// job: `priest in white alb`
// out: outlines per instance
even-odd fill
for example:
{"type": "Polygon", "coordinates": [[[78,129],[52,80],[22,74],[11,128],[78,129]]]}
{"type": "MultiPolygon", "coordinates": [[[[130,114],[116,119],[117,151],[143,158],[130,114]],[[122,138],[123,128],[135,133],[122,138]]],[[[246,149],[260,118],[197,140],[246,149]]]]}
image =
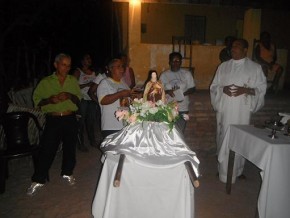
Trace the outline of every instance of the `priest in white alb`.
{"type": "MultiPolygon", "coordinates": [[[[219,153],[224,140],[227,129],[232,124],[250,124],[251,115],[264,106],[264,97],[267,85],[265,76],[260,65],[247,58],[248,42],[243,39],[238,39],[233,42],[231,53],[233,58],[228,61],[221,63],[218,68],[210,88],[211,104],[216,112],[217,128],[216,142],[217,144],[217,155],[228,155],[228,151],[222,154],[219,153]]],[[[236,177],[241,176],[243,171],[245,160],[242,156],[236,155],[232,182],[235,182],[236,177]]],[[[222,182],[226,182],[227,174],[227,168],[228,160],[226,156],[224,161],[218,163],[219,178],[222,182]]]]}

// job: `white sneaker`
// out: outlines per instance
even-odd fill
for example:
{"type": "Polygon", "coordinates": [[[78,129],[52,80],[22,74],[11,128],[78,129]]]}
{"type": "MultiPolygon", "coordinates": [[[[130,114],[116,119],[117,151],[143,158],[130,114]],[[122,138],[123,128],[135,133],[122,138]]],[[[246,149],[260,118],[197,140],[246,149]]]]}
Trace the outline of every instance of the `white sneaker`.
{"type": "Polygon", "coordinates": [[[40,190],[44,185],[44,184],[33,182],[32,182],[31,186],[28,188],[26,193],[28,194],[26,195],[32,196],[38,192],[38,190],[40,190]]]}
{"type": "Polygon", "coordinates": [[[71,186],[75,185],[76,184],[76,180],[74,176],[72,174],[71,176],[63,175],[62,178],[71,186]]]}

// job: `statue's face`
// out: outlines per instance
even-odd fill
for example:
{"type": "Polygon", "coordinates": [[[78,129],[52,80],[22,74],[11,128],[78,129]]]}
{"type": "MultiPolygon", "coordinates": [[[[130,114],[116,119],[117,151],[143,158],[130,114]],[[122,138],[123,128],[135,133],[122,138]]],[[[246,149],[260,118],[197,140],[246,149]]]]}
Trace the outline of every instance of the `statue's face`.
{"type": "Polygon", "coordinates": [[[153,72],[151,75],[151,79],[154,83],[157,79],[157,75],[156,72],[153,72]]]}

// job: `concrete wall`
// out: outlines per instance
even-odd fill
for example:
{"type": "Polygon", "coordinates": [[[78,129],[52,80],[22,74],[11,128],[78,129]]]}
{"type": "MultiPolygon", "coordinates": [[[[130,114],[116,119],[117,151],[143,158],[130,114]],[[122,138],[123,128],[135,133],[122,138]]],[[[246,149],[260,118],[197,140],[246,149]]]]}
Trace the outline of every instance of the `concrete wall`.
{"type": "MultiPolygon", "coordinates": [[[[156,69],[158,73],[160,73],[168,68],[168,56],[171,51],[172,53],[172,44],[162,44],[142,43],[140,42],[141,38],[140,26],[141,18],[141,4],[137,5],[129,4],[129,45],[129,55],[131,59],[131,65],[135,71],[137,82],[141,82],[140,83],[146,79],[149,69],[156,69]]],[[[208,89],[216,69],[219,63],[219,53],[223,46],[199,45],[194,45],[193,48],[192,60],[195,71],[194,75],[197,89],[208,89]]]]}
{"type": "MultiPolygon", "coordinates": [[[[131,55],[133,53],[135,54],[131,58],[131,65],[135,71],[137,82],[141,83],[147,78],[147,74],[149,69],[155,69],[159,74],[165,70],[169,68],[168,61],[168,55],[172,50],[172,45],[170,44],[166,45],[162,44],[140,44],[130,48],[131,55]],[[139,58],[132,58],[137,57],[139,58]]],[[[192,63],[195,69],[194,72],[194,79],[196,83],[196,89],[208,89],[211,82],[215,73],[217,67],[220,62],[218,57],[219,53],[223,46],[214,46],[194,45],[192,51],[192,63]]]]}
{"type": "MultiPolygon", "coordinates": [[[[122,28],[123,38],[123,49],[128,49],[128,53],[131,59],[131,65],[135,71],[137,82],[142,83],[147,76],[148,69],[156,69],[159,73],[168,68],[168,55],[172,50],[171,40],[173,35],[184,35],[184,15],[189,14],[207,16],[207,25],[206,40],[212,44],[218,39],[222,39],[227,35],[240,35],[242,31],[244,37],[248,40],[250,44],[248,56],[252,57],[252,43],[254,38],[259,38],[260,31],[267,30],[271,33],[275,42],[280,50],[279,55],[279,61],[281,61],[285,69],[280,86],[282,89],[284,81],[290,84],[289,67],[290,56],[287,56],[289,45],[290,30],[281,28],[282,23],[290,23],[290,17],[289,13],[280,13],[278,11],[251,9],[245,10],[241,8],[193,5],[153,4],[137,3],[135,4],[131,3],[123,3],[123,8],[128,6],[128,10],[122,10],[122,22],[123,26],[127,21],[127,27],[122,28]],[[141,33],[141,23],[146,24],[146,33],[141,33]],[[242,11],[244,17],[241,18],[242,11]]],[[[215,69],[219,63],[218,54],[222,47],[212,45],[208,46],[198,45],[194,45],[192,62],[195,69],[195,77],[198,89],[207,89],[214,74],[215,69]]]]}
{"type": "Polygon", "coordinates": [[[175,4],[153,4],[143,3],[141,10],[141,23],[146,25],[146,33],[141,34],[141,43],[166,44],[170,44],[173,36],[183,36],[185,32],[184,30],[185,26],[185,15],[206,16],[206,30],[205,34],[206,42],[215,45],[216,40],[224,40],[225,36],[230,35],[236,35],[238,31],[237,29],[239,21],[243,20],[245,9],[240,7],[227,7],[211,6],[197,5],[175,4]]]}

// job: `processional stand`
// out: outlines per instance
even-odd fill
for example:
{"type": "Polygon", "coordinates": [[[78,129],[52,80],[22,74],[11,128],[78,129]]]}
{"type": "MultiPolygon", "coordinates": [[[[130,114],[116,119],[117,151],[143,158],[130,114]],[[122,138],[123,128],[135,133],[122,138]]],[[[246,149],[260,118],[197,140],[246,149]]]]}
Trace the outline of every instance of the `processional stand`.
{"type": "MultiPolygon", "coordinates": [[[[118,187],[120,186],[122,171],[124,162],[126,155],[124,154],[120,154],[119,160],[117,168],[114,179],[113,184],[114,187],[118,187]]],[[[191,165],[190,161],[185,161],[184,164],[186,168],[192,184],[195,188],[198,188],[199,186],[199,181],[194,170],[193,169],[192,165],[191,165]]]]}

